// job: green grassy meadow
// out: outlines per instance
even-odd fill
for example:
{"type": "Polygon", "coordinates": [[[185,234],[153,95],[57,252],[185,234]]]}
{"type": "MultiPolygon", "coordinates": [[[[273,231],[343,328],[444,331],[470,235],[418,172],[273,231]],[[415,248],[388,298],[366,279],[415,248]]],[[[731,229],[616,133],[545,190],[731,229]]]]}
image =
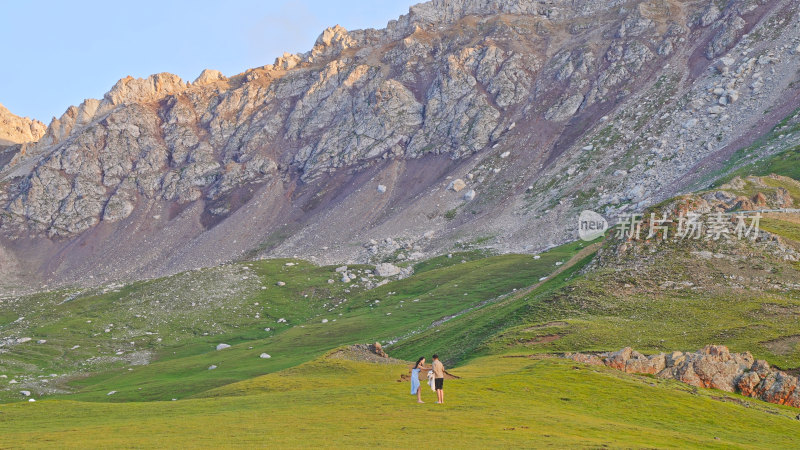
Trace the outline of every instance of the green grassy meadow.
{"type": "MultiPolygon", "coordinates": [[[[537,255],[498,255],[475,249],[416,263],[414,275],[375,287],[369,266],[349,266],[356,276],[352,283],[341,282],[335,267],[294,260],[248,261],[130,284],[44,292],[22,298],[1,298],[0,331],[7,338],[0,352],[0,448],[41,447],[217,447],[240,446],[323,447],[401,447],[432,444],[449,447],[791,448],[800,434],[799,411],[732,394],[580,364],[556,357],[563,352],[608,351],[630,346],[646,353],[696,350],[708,344],[723,344],[788,370],[800,367],[800,288],[800,265],[783,258],[771,246],[747,242],[692,244],[643,243],[622,255],[611,239],[593,243],[573,242],[537,255]],[[383,364],[332,358],[335,349],[380,341],[392,357],[407,361],[438,352],[456,379],[446,381],[446,404],[436,406],[434,394],[423,384],[424,405],[416,404],[402,375],[409,373],[405,362],[383,364]]],[[[796,217],[767,217],[762,226],[790,245],[800,244],[796,217]]],[[[792,181],[765,177],[767,186],[794,189],[792,181]]]]}
{"type": "Polygon", "coordinates": [[[437,405],[432,391],[423,392],[426,404],[417,404],[406,383],[396,381],[408,369],[403,365],[387,365],[318,359],[285,372],[267,375],[231,386],[219,396],[170,402],[90,403],[62,400],[5,405],[0,410],[0,447],[227,447],[231,445],[269,447],[407,447],[417,445],[453,447],[637,447],[788,448],[795,444],[800,428],[794,410],[718,392],[690,388],[680,383],[618,373],[605,368],[582,366],[564,360],[496,357],[480,358],[452,371],[462,379],[447,381],[445,404],[437,405]]]}
{"type": "MultiPolygon", "coordinates": [[[[30,342],[16,346],[1,360],[0,371],[11,379],[27,374],[38,377],[67,372],[65,377],[52,377],[47,389],[66,391],[72,399],[104,401],[143,401],[181,399],[219,386],[292,367],[312,359],[337,346],[365,342],[392,342],[427,330],[432,322],[537,283],[554,272],[584,245],[575,242],[544,253],[538,260],[522,255],[492,256],[470,261],[453,254],[454,262],[418,272],[415,276],[369,290],[326,281],[335,276],[334,267],[318,267],[301,261],[286,267],[287,260],[261,261],[190,273],[121,288],[116,292],[83,296],[64,303],[62,293],[36,295],[13,304],[25,321],[11,324],[5,332],[48,341],[41,345],[30,342]],[[217,283],[215,289],[223,291],[220,297],[184,294],[212,282],[217,277],[239,287],[230,300],[225,301],[226,283],[217,283]],[[136,365],[124,359],[125,355],[146,352],[152,356],[148,364],[136,365]],[[230,344],[231,348],[215,351],[218,343],[230,344]],[[242,277],[252,286],[241,288],[242,277]],[[36,314],[31,314],[31,304],[37,305],[36,314]],[[262,353],[270,354],[270,359],[259,358],[262,353]],[[287,285],[274,286],[279,279],[287,285]],[[21,330],[25,323],[36,324],[21,330]],[[146,311],[156,309],[157,315],[146,311]]],[[[0,391],[4,400],[22,400],[16,391],[0,391]]]]}

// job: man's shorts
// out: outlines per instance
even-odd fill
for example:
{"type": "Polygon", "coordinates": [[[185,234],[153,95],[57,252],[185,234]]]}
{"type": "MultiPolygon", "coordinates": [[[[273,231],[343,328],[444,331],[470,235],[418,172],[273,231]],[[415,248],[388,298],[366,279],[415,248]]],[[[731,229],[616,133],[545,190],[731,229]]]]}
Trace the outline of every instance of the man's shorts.
{"type": "Polygon", "coordinates": [[[438,390],[442,390],[443,388],[443,384],[444,378],[435,378],[435,389],[438,390]]]}

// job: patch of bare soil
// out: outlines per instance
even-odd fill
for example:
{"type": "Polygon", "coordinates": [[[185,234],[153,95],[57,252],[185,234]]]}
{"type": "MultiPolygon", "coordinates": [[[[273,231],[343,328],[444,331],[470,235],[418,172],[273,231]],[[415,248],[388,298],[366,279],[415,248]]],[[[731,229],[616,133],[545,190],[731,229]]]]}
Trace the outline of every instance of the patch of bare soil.
{"type": "Polygon", "coordinates": [[[535,325],[524,329],[523,331],[532,331],[545,328],[555,327],[559,327],[568,326],[568,322],[558,321],[551,321],[553,322],[548,322],[543,324],[535,325]]]}
{"type": "Polygon", "coordinates": [[[381,364],[411,364],[410,362],[397,359],[386,356],[381,356],[370,349],[370,346],[362,344],[359,344],[338,350],[328,355],[328,359],[341,359],[360,362],[365,362],[381,364]]]}
{"type": "Polygon", "coordinates": [[[789,316],[796,317],[800,316],[800,306],[791,306],[768,303],[764,303],[760,308],[759,312],[762,316],[769,317],[784,317],[789,316]]]}
{"type": "Polygon", "coordinates": [[[763,343],[764,346],[772,352],[779,355],[787,355],[793,353],[798,350],[798,344],[800,344],[800,335],[793,335],[769,341],[763,343]]]}
{"type": "Polygon", "coordinates": [[[745,401],[740,399],[722,396],[711,396],[712,399],[719,401],[733,403],[747,408],[751,407],[751,404],[745,401]]]}
{"type": "Polygon", "coordinates": [[[768,213],[764,214],[764,218],[771,219],[775,219],[795,224],[800,224],[800,214],[790,213],[768,213]]]}
{"type": "Polygon", "coordinates": [[[545,344],[553,342],[559,339],[564,336],[558,334],[547,334],[549,335],[540,336],[527,340],[520,342],[523,344],[530,345],[534,345],[545,344]]]}

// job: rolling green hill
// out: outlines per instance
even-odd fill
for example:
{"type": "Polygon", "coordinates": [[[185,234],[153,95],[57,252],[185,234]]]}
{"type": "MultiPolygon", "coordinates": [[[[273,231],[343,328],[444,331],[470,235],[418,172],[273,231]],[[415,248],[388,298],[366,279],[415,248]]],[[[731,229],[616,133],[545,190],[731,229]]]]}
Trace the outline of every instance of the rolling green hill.
{"type": "MultiPolygon", "coordinates": [[[[764,226],[775,240],[704,242],[624,242],[611,237],[596,243],[573,242],[538,255],[498,255],[472,250],[422,261],[409,278],[385,281],[371,275],[368,265],[347,268],[358,275],[353,283],[343,283],[335,269],[294,260],[251,261],[184,273],[168,278],[82,290],[49,291],[25,297],[3,299],[0,331],[7,337],[0,355],[0,433],[0,447],[47,447],[56,441],[67,446],[223,446],[229,444],[299,446],[407,446],[432,433],[441,445],[474,446],[789,447],[800,430],[794,409],[644,376],[630,375],[550,357],[561,352],[613,350],[630,345],[647,352],[694,350],[712,342],[752,354],[786,370],[800,367],[797,320],[800,315],[800,265],[783,257],[800,239],[795,215],[765,217],[764,226]],[[447,381],[447,403],[419,405],[408,394],[405,364],[376,364],[330,358],[331,351],[346,345],[380,341],[393,357],[408,360],[438,352],[458,379],[447,381]],[[25,389],[37,402],[26,402],[25,389]]],[[[797,199],[796,184],[789,178],[767,177],[734,183],[733,195],[748,196],[781,188],[797,199]]]]}
{"type": "MultiPolygon", "coordinates": [[[[521,255],[488,256],[469,261],[470,255],[455,254],[444,261],[426,263],[416,275],[369,290],[327,280],[335,278],[334,267],[318,267],[304,262],[260,261],[180,274],[174,277],[78,295],[53,292],[20,299],[10,304],[8,318],[25,317],[3,326],[3,334],[32,337],[31,341],[11,347],[0,364],[0,371],[11,379],[28,380],[28,389],[38,396],[70,393],[70,398],[103,401],[135,401],[183,398],[229,383],[288,368],[310,360],[339,345],[375,341],[390,343],[425,331],[437,320],[488,304],[534,284],[557,271],[585,245],[577,242],[545,252],[539,259],[521,255]],[[221,342],[232,346],[217,352],[216,348],[221,342]],[[270,359],[259,358],[262,353],[270,354],[270,359]]],[[[5,400],[23,400],[15,390],[0,391],[5,400]]]]}
{"type": "Polygon", "coordinates": [[[401,366],[318,359],[289,370],[240,383],[246,394],[237,393],[237,384],[230,387],[226,396],[178,401],[113,404],[52,400],[30,404],[6,405],[0,409],[0,447],[128,447],[214,447],[241,446],[294,447],[406,447],[423,444],[450,447],[636,447],[789,448],[795,443],[800,427],[792,409],[646,377],[626,375],[603,368],[581,366],[565,360],[491,357],[478,359],[452,372],[462,379],[446,381],[445,405],[435,405],[432,391],[422,392],[427,403],[421,406],[409,395],[407,383],[396,382],[408,368],[401,366]]]}

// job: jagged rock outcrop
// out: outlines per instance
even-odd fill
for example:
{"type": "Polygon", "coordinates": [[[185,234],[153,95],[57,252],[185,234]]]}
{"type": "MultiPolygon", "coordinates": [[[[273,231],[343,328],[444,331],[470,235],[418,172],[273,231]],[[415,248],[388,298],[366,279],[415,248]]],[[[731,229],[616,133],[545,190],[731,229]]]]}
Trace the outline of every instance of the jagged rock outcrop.
{"type": "Polygon", "coordinates": [[[38,141],[43,136],[46,129],[45,125],[39,121],[17,116],[13,114],[4,106],[0,103],[0,145],[5,145],[18,144],[38,141]]]}
{"type": "Polygon", "coordinates": [[[205,85],[213,83],[219,81],[226,81],[227,79],[220,71],[209,69],[205,69],[195,80],[192,85],[205,85]]]}
{"type": "Polygon", "coordinates": [[[378,342],[373,343],[375,344],[370,344],[368,347],[369,351],[370,351],[376,355],[383,358],[388,358],[387,354],[383,349],[380,343],[378,342]]]}
{"type": "Polygon", "coordinates": [[[363,243],[392,236],[423,243],[432,252],[473,234],[496,236],[490,244],[502,251],[533,251],[573,238],[574,228],[564,227],[588,202],[610,214],[652,204],[692,184],[700,174],[720,166],[725,159],[704,160],[750,143],[751,135],[784,119],[800,88],[793,83],[800,57],[787,50],[800,33],[790,22],[798,6],[788,1],[736,0],[717,10],[704,2],[632,1],[437,0],[420,4],[382,30],[346,30],[338,25],[324,31],[308,53],[284,55],[270,64],[228,77],[207,69],[191,84],[170,73],[121,80],[100,100],[87,100],[51,123],[43,137],[0,169],[0,246],[37,256],[42,276],[61,278],[148,276],[244,257],[300,254],[326,261],[383,262],[363,243]],[[448,177],[469,179],[469,196],[443,191],[448,177]],[[767,26],[784,31],[755,42],[750,31],[767,26]],[[373,195],[376,185],[386,186],[386,195],[373,195]],[[109,255],[126,264],[124,274],[109,255]],[[438,239],[419,238],[433,230],[438,239]]]}
{"type": "Polygon", "coordinates": [[[694,386],[741,393],[742,395],[777,404],[800,407],[800,395],[797,378],[782,371],[772,368],[766,361],[756,360],[749,352],[732,354],[726,346],[710,345],[694,353],[676,352],[646,356],[628,347],[615,352],[596,354],[567,353],[564,357],[579,362],[594,365],[603,365],[629,373],[638,373],[653,374],[660,378],[675,379],[694,386]]]}

